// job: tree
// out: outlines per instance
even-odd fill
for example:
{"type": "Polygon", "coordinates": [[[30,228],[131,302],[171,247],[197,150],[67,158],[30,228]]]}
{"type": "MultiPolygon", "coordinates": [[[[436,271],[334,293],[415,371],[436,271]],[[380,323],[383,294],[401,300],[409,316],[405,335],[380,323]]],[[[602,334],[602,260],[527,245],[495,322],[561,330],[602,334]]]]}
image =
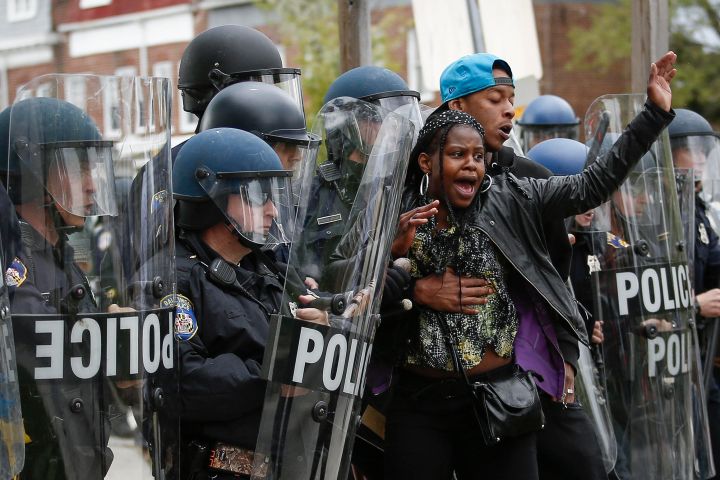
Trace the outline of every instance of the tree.
{"type": "MultiPolygon", "coordinates": [[[[283,44],[293,47],[293,66],[301,67],[306,115],[310,124],[314,116],[322,106],[322,101],[326,91],[340,73],[339,34],[337,12],[337,0],[256,0],[255,5],[268,12],[272,22],[277,25],[283,44]]],[[[397,71],[400,63],[393,55],[398,45],[403,44],[409,29],[412,25],[412,18],[403,18],[394,12],[385,15],[371,26],[372,49],[373,63],[397,71]]]]}
{"type": "MultiPolygon", "coordinates": [[[[678,75],[673,83],[673,104],[696,111],[713,123],[717,129],[720,123],[720,79],[717,66],[720,62],[720,0],[670,0],[670,48],[678,54],[678,75]]],[[[571,60],[566,67],[573,70],[596,69],[605,72],[619,61],[627,61],[631,56],[631,29],[632,7],[631,0],[620,0],[606,3],[597,8],[589,29],[578,27],[571,28],[568,35],[571,47],[571,60]]]]}

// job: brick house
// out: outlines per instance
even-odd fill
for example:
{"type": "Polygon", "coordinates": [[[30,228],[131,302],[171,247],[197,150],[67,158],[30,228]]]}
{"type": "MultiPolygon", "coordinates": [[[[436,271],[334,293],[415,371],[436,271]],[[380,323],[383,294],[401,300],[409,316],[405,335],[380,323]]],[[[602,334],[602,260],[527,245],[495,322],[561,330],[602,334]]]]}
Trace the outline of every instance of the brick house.
{"type": "MultiPolygon", "coordinates": [[[[257,8],[251,0],[0,0],[0,27],[5,34],[0,42],[0,108],[6,107],[13,99],[18,87],[36,76],[47,73],[82,73],[165,76],[176,82],[179,62],[186,44],[198,33],[208,28],[224,24],[238,23],[257,28],[279,42],[270,14],[257,8]]],[[[629,60],[609,74],[599,75],[592,72],[566,71],[565,66],[569,58],[567,32],[570,26],[589,24],[595,4],[606,0],[533,0],[544,74],[540,82],[541,93],[551,93],[566,97],[581,118],[593,99],[605,93],[626,92],[630,82],[629,60]]],[[[411,87],[422,92],[424,103],[437,104],[437,85],[422,85],[415,33],[411,25],[397,33],[405,39],[392,52],[393,58],[411,87]]],[[[182,111],[180,98],[173,85],[173,124],[174,142],[185,138],[195,130],[195,117],[182,111]]],[[[372,21],[377,24],[389,12],[412,19],[412,0],[376,0],[373,4],[372,21]]],[[[293,45],[278,45],[287,65],[303,67],[293,62],[293,45]]],[[[510,32],[507,41],[513,41],[510,32]]]]}

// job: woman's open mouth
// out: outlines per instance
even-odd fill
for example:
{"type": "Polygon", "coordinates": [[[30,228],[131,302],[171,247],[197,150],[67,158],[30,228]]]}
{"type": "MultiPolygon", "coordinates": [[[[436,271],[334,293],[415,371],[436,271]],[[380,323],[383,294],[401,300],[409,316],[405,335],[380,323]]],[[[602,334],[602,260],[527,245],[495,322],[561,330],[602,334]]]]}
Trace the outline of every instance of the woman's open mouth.
{"type": "Polygon", "coordinates": [[[469,179],[459,179],[454,182],[455,188],[461,198],[472,199],[474,196],[476,191],[477,181],[469,179]]]}

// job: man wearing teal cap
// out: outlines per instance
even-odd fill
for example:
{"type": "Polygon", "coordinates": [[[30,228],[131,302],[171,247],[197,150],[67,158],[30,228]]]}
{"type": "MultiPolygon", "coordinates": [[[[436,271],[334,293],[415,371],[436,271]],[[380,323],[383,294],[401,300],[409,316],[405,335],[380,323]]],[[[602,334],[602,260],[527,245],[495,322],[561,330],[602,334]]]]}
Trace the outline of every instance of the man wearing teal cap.
{"type": "MultiPolygon", "coordinates": [[[[485,129],[485,148],[489,155],[486,159],[489,175],[507,167],[517,177],[547,178],[552,174],[542,166],[514,153],[513,149],[502,145],[509,137],[513,126],[515,91],[511,68],[505,60],[489,53],[478,53],[462,57],[448,66],[441,75],[440,86],[443,104],[438,108],[464,111],[473,116],[485,129]]],[[[540,391],[546,418],[545,429],[537,434],[538,463],[540,479],[564,478],[573,479],[607,479],[601,457],[601,453],[590,422],[580,406],[574,403],[574,394],[570,393],[559,398],[544,392],[541,384],[540,391]]],[[[556,354],[559,347],[565,367],[565,392],[574,392],[574,378],[577,367],[578,350],[577,339],[570,333],[571,327],[556,321],[553,325],[554,335],[544,330],[549,348],[544,353],[520,348],[520,343],[516,341],[516,356],[519,364],[530,371],[539,362],[554,362],[546,356],[556,354]]],[[[460,283],[453,273],[446,271],[442,277],[434,276],[416,281],[413,295],[423,304],[436,310],[451,311],[451,306],[440,304],[442,300],[436,293],[439,288],[447,289],[456,288],[460,283]]],[[[571,252],[566,231],[562,222],[546,222],[544,229],[553,264],[563,278],[568,277],[571,252]]],[[[585,326],[578,324],[575,328],[586,336],[585,326]]],[[[445,298],[458,298],[452,294],[445,298]]]]}

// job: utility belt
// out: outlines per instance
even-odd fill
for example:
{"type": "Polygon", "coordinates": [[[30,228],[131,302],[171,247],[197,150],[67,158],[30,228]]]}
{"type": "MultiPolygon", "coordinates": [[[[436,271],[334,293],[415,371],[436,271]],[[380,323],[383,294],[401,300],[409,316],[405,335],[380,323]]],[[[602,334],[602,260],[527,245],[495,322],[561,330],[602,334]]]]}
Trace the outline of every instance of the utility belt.
{"type": "Polygon", "coordinates": [[[184,459],[186,463],[183,477],[187,479],[193,479],[203,478],[199,475],[204,471],[208,473],[219,472],[250,477],[264,478],[267,476],[268,462],[269,458],[263,455],[259,455],[262,462],[258,468],[254,468],[255,452],[249,449],[221,442],[191,441],[188,445],[187,454],[189,458],[184,459]]]}
{"type": "Polygon", "coordinates": [[[266,456],[258,454],[261,463],[258,468],[254,468],[255,457],[256,455],[253,450],[235,446],[220,442],[214,442],[210,446],[208,468],[212,471],[216,471],[240,475],[244,475],[262,478],[266,478],[269,459],[266,456]]]}

